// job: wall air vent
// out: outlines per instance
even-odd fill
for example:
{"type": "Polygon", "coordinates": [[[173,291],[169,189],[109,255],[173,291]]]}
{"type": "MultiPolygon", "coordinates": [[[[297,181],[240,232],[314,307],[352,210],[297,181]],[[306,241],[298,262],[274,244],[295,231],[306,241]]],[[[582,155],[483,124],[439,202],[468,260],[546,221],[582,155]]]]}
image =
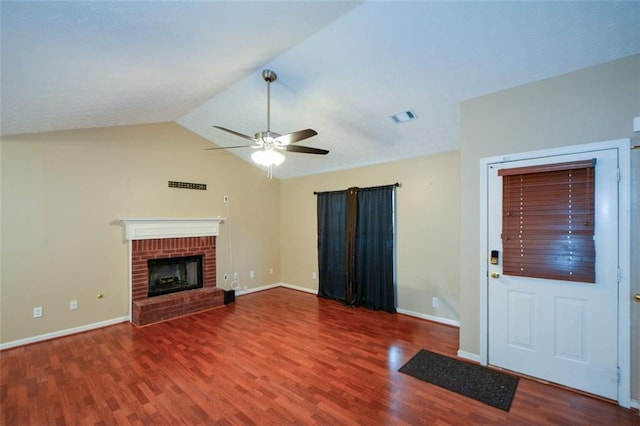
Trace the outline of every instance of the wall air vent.
{"type": "Polygon", "coordinates": [[[397,113],[391,116],[391,119],[397,124],[405,123],[417,119],[418,117],[412,109],[397,113]]]}

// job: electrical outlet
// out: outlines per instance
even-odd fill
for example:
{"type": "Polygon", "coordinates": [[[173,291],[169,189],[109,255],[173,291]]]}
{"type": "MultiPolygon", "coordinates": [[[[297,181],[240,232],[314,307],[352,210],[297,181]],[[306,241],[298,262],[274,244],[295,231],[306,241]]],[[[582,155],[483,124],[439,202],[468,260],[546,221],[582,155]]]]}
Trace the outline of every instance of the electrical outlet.
{"type": "Polygon", "coordinates": [[[312,272],[312,279],[315,280],[317,279],[317,274],[316,272],[312,272]]]}
{"type": "Polygon", "coordinates": [[[438,297],[432,297],[432,307],[436,308],[439,307],[439,301],[438,297]]]}
{"type": "Polygon", "coordinates": [[[228,281],[229,276],[227,276],[229,275],[225,273],[223,276],[223,281],[228,281]]]}
{"type": "Polygon", "coordinates": [[[78,309],[78,301],[76,300],[70,300],[69,304],[69,308],[70,310],[74,310],[78,309]]]}
{"type": "Polygon", "coordinates": [[[224,203],[228,203],[229,202],[229,198],[226,194],[223,199],[224,203]]]}
{"type": "Polygon", "coordinates": [[[272,275],[273,273],[273,268],[270,268],[269,270],[269,274],[272,275]]]}
{"type": "Polygon", "coordinates": [[[256,277],[255,276],[255,271],[250,271],[249,277],[252,278],[256,277]]]}
{"type": "Polygon", "coordinates": [[[34,307],[33,310],[33,318],[41,318],[43,315],[43,308],[41,307],[34,307]]]}
{"type": "Polygon", "coordinates": [[[239,279],[239,275],[238,272],[234,272],[233,276],[234,280],[238,280],[239,279]]]}

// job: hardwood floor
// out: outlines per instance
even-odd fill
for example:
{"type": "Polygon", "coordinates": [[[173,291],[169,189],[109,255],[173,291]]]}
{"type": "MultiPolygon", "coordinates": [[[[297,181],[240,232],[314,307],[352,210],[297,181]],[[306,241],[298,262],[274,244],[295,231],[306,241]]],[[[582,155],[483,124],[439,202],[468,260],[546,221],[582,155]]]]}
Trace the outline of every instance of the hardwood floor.
{"type": "Polygon", "coordinates": [[[7,350],[1,352],[0,425],[89,424],[217,424],[224,425],[247,424],[394,424],[465,425],[474,424],[545,425],[639,425],[638,412],[622,409],[610,403],[521,378],[511,410],[507,413],[397,372],[398,368],[422,348],[454,357],[458,346],[458,329],[405,316],[344,307],[338,303],[293,290],[278,288],[239,297],[233,304],[205,312],[141,328],[125,323],[85,333],[7,350]]]}

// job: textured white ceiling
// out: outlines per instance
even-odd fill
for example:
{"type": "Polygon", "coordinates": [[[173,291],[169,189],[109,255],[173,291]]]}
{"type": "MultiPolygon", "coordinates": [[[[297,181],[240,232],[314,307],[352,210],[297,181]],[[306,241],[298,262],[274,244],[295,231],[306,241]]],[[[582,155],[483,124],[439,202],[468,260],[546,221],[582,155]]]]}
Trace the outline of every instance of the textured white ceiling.
{"type": "MultiPolygon", "coordinates": [[[[279,79],[272,84],[271,129],[280,133],[311,127],[320,134],[299,144],[331,150],[327,157],[289,153],[284,164],[274,170],[275,177],[286,178],[454,150],[459,147],[459,104],[462,100],[640,53],[640,2],[432,2],[428,1],[306,2],[239,1],[179,2],[2,2],[2,118],[2,135],[140,123],[173,121],[221,146],[244,144],[242,140],[213,128],[214,123],[250,135],[266,129],[266,85],[260,76],[263,68],[275,69],[279,79]],[[401,125],[395,124],[388,116],[412,107],[420,119],[401,125]]],[[[248,160],[250,149],[235,149],[234,153],[248,160]]],[[[203,151],[203,155],[218,156],[218,151],[203,151]]]]}

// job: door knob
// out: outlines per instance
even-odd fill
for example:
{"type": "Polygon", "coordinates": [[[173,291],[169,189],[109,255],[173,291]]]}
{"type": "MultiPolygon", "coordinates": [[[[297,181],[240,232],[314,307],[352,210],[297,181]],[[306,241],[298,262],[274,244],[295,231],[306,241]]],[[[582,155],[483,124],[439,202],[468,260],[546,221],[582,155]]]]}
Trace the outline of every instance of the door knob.
{"type": "Polygon", "coordinates": [[[499,278],[500,274],[497,272],[492,272],[491,275],[492,278],[495,279],[499,278]]]}
{"type": "Polygon", "coordinates": [[[635,301],[640,303],[640,293],[636,293],[633,297],[635,301]]]}

